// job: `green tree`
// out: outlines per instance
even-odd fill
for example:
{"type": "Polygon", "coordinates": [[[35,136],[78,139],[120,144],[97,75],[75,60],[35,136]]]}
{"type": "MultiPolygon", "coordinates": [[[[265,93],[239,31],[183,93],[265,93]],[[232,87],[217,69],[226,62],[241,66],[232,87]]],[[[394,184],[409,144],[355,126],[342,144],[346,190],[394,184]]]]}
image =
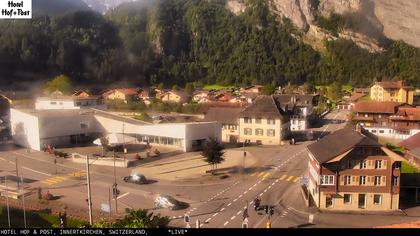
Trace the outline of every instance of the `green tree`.
{"type": "Polygon", "coordinates": [[[148,210],[144,209],[132,210],[134,209],[126,209],[126,213],[125,217],[121,219],[117,219],[116,221],[110,223],[104,219],[102,219],[94,224],[93,225],[94,228],[166,228],[170,221],[168,217],[161,217],[160,214],[156,215],[155,216],[153,212],[149,213],[148,210]]]}
{"type": "Polygon", "coordinates": [[[173,85],[172,88],[173,91],[179,91],[179,86],[177,85],[173,85]]]}
{"type": "Polygon", "coordinates": [[[62,92],[62,93],[67,95],[71,93],[72,91],[72,87],[70,78],[64,75],[58,75],[60,76],[56,76],[53,80],[47,82],[45,86],[45,90],[49,93],[51,93],[57,90],[62,92]]]}
{"type": "Polygon", "coordinates": [[[185,87],[185,91],[188,95],[192,95],[194,92],[194,85],[191,83],[187,83],[185,87]]]}
{"type": "Polygon", "coordinates": [[[267,84],[269,85],[265,85],[262,89],[262,94],[267,95],[271,95],[275,93],[275,86],[274,88],[272,84],[267,84]]]}
{"type": "Polygon", "coordinates": [[[212,174],[214,174],[215,167],[217,170],[217,164],[219,164],[225,160],[223,157],[224,156],[223,147],[216,139],[212,138],[210,138],[206,143],[204,146],[201,154],[204,158],[204,160],[212,166],[212,174]]]}
{"type": "Polygon", "coordinates": [[[162,90],[164,89],[164,84],[162,82],[158,84],[157,89],[162,90]]]}
{"type": "Polygon", "coordinates": [[[107,137],[104,136],[100,138],[100,140],[103,152],[103,155],[105,155],[105,153],[108,149],[109,151],[109,141],[107,137]]]}

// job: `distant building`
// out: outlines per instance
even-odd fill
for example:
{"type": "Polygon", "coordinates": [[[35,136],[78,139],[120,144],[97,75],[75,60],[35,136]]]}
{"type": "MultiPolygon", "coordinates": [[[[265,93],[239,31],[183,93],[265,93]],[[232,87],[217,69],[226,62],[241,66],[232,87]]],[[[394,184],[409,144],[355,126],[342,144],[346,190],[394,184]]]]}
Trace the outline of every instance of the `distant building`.
{"type": "Polygon", "coordinates": [[[403,103],[393,102],[385,102],[365,101],[356,103],[354,110],[355,115],[353,118],[354,121],[364,127],[365,129],[374,134],[380,136],[398,139],[405,139],[419,132],[420,132],[420,116],[419,118],[420,108],[414,108],[411,106],[403,103]]]}
{"type": "Polygon", "coordinates": [[[97,138],[109,133],[123,134],[131,136],[136,138],[138,142],[147,143],[166,146],[186,152],[200,150],[205,143],[210,137],[221,140],[221,125],[216,122],[184,123],[164,124],[153,124],[125,117],[94,109],[86,109],[80,110],[74,109],[52,110],[18,110],[13,108],[10,110],[11,116],[10,120],[12,137],[15,143],[20,146],[30,148],[39,151],[45,145],[51,145],[55,147],[66,147],[70,145],[76,145],[90,143],[97,138]]]}
{"type": "Polygon", "coordinates": [[[419,169],[420,167],[420,132],[404,140],[398,144],[399,146],[403,147],[406,151],[404,156],[410,163],[416,165],[419,169]]]}
{"type": "Polygon", "coordinates": [[[287,112],[290,116],[289,115],[290,121],[290,131],[300,131],[308,129],[310,126],[310,122],[312,118],[314,108],[317,104],[316,101],[315,96],[309,95],[287,94],[289,95],[273,95],[273,97],[280,106],[282,110],[287,112]]]}
{"type": "Polygon", "coordinates": [[[380,211],[397,210],[399,206],[400,180],[400,175],[401,161],[405,160],[386,148],[381,146],[377,141],[375,136],[361,129],[357,131],[349,128],[345,128],[337,131],[308,146],[308,151],[309,157],[308,166],[309,184],[308,189],[317,207],[324,210],[367,211],[380,211]]]}
{"type": "Polygon", "coordinates": [[[226,107],[210,107],[205,116],[204,121],[214,121],[218,122],[222,124],[222,141],[227,142],[236,143],[239,139],[239,114],[242,110],[242,108],[226,107]]]}
{"type": "Polygon", "coordinates": [[[175,103],[184,103],[188,102],[189,97],[187,93],[183,91],[168,91],[161,94],[160,93],[159,97],[162,102],[175,103]]]}
{"type": "Polygon", "coordinates": [[[138,99],[138,93],[137,89],[131,88],[116,88],[118,89],[113,89],[109,90],[104,93],[103,94],[104,99],[111,100],[120,100],[126,103],[130,102],[131,101],[137,101],[138,99]]]}
{"type": "Polygon", "coordinates": [[[406,85],[406,82],[401,80],[402,81],[389,81],[377,82],[371,87],[370,92],[370,96],[371,100],[375,101],[390,102],[398,102],[402,103],[413,104],[414,90],[413,88],[406,85]]]}
{"type": "Polygon", "coordinates": [[[42,110],[63,109],[77,109],[92,108],[104,110],[106,106],[100,96],[79,97],[73,96],[57,96],[53,97],[41,97],[36,99],[35,108],[37,110],[42,110]]]}
{"type": "Polygon", "coordinates": [[[86,90],[78,90],[74,92],[72,96],[77,97],[87,98],[88,97],[92,95],[86,90]]]}
{"type": "Polygon", "coordinates": [[[248,92],[257,94],[261,94],[262,90],[262,88],[265,86],[261,85],[253,85],[248,87],[242,88],[241,87],[240,92],[246,92],[244,93],[248,92]]]}
{"type": "Polygon", "coordinates": [[[289,116],[283,111],[277,101],[271,96],[267,96],[263,95],[256,98],[254,102],[243,110],[239,115],[239,141],[242,142],[249,140],[254,143],[269,145],[280,145],[290,131],[290,125],[289,116]]]}
{"type": "Polygon", "coordinates": [[[211,101],[209,98],[209,92],[207,91],[201,91],[194,93],[192,99],[194,101],[198,103],[207,103],[211,101]]]}
{"type": "Polygon", "coordinates": [[[340,102],[337,104],[337,108],[340,110],[352,110],[357,102],[361,100],[363,98],[367,96],[366,94],[362,93],[353,93],[349,98],[345,100],[340,102]]]}

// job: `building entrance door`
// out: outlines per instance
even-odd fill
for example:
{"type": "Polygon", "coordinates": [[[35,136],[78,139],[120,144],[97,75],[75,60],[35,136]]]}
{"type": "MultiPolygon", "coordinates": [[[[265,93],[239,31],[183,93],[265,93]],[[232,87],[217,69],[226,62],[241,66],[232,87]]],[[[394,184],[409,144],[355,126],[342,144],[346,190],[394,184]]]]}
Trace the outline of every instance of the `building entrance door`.
{"type": "Polygon", "coordinates": [[[359,208],[364,209],[366,206],[366,195],[364,194],[359,194],[358,202],[358,206],[359,208]]]}

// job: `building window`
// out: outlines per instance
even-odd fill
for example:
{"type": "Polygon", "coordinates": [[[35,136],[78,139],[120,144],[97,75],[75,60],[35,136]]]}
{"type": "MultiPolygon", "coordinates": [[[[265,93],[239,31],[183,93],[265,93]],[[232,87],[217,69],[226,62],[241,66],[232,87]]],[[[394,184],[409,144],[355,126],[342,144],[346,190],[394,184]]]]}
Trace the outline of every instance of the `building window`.
{"type": "Polygon", "coordinates": [[[351,183],[351,176],[344,176],[344,185],[350,185],[351,183]]]}
{"type": "Polygon", "coordinates": [[[56,105],[58,103],[54,102],[50,102],[51,105],[56,105]]]}
{"type": "Polygon", "coordinates": [[[381,205],[382,197],[382,195],[376,194],[374,194],[374,200],[373,200],[375,205],[381,205]]]}
{"type": "Polygon", "coordinates": [[[360,176],[359,181],[359,185],[366,185],[366,176],[360,176]]]}
{"type": "Polygon", "coordinates": [[[275,137],[275,130],[273,129],[268,129],[267,132],[267,136],[273,137],[274,135],[275,137]]]}
{"type": "Polygon", "coordinates": [[[375,160],[375,169],[381,169],[382,167],[382,161],[380,160],[375,160]]]}
{"type": "Polygon", "coordinates": [[[379,133],[383,134],[384,132],[384,130],[379,130],[379,133]]]}
{"type": "Polygon", "coordinates": [[[255,135],[260,136],[262,136],[264,132],[263,133],[263,129],[255,129],[255,135]]]}
{"type": "Polygon", "coordinates": [[[252,123],[252,119],[247,117],[244,118],[244,123],[251,124],[252,123]]]}
{"type": "Polygon", "coordinates": [[[371,130],[372,133],[376,133],[376,130],[371,130]]]}
{"type": "Polygon", "coordinates": [[[364,160],[360,163],[360,169],[366,169],[367,167],[367,162],[368,161],[364,160]]]}
{"type": "Polygon", "coordinates": [[[276,124],[275,123],[275,120],[273,119],[267,119],[267,124],[272,125],[276,124]]]}
{"type": "Polygon", "coordinates": [[[353,161],[349,160],[347,162],[347,169],[352,169],[352,162],[353,161]]]}
{"type": "Polygon", "coordinates": [[[326,198],[326,208],[329,208],[333,206],[333,199],[331,195],[327,195],[326,198]]]}
{"type": "Polygon", "coordinates": [[[374,179],[374,185],[376,186],[380,186],[381,184],[381,176],[375,176],[374,179]]]}
{"type": "Polygon", "coordinates": [[[256,124],[261,124],[262,119],[260,118],[256,118],[255,120],[256,124]]]}
{"type": "Polygon", "coordinates": [[[252,129],[250,128],[245,128],[244,130],[244,134],[247,135],[252,135],[252,129]]]}
{"type": "Polygon", "coordinates": [[[323,175],[321,179],[321,185],[334,185],[334,176],[332,175],[323,175]]]}
{"type": "Polygon", "coordinates": [[[393,176],[393,186],[398,186],[398,177],[397,176],[393,176]]]}
{"type": "Polygon", "coordinates": [[[353,195],[349,194],[344,194],[344,204],[351,204],[351,196],[353,195]]]}

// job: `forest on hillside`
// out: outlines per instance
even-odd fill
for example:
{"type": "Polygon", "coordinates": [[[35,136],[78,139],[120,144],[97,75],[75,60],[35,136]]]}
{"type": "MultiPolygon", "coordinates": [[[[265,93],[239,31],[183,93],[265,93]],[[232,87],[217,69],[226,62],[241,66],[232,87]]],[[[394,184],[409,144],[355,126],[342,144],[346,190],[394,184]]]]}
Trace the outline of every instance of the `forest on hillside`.
{"type": "Polygon", "coordinates": [[[251,1],[252,6],[243,14],[238,17],[225,9],[224,0],[206,1],[182,0],[161,0],[155,4],[142,5],[134,3],[126,3],[104,15],[89,11],[78,11],[59,16],[38,16],[28,21],[0,21],[0,83],[4,85],[14,81],[46,80],[58,74],[65,74],[71,78],[74,83],[89,86],[108,86],[125,80],[133,85],[155,85],[163,82],[167,87],[177,84],[182,86],[188,83],[199,85],[218,83],[228,85],[247,85],[254,83],[283,85],[288,83],[299,84],[306,82],[313,84],[328,84],[334,82],[356,86],[365,86],[376,80],[397,78],[405,79],[415,86],[420,87],[420,49],[408,45],[401,41],[391,41],[385,53],[371,53],[358,47],[351,41],[341,40],[326,42],[326,52],[320,53],[298,39],[299,32],[286,20],[279,21],[262,1],[251,1]]]}

